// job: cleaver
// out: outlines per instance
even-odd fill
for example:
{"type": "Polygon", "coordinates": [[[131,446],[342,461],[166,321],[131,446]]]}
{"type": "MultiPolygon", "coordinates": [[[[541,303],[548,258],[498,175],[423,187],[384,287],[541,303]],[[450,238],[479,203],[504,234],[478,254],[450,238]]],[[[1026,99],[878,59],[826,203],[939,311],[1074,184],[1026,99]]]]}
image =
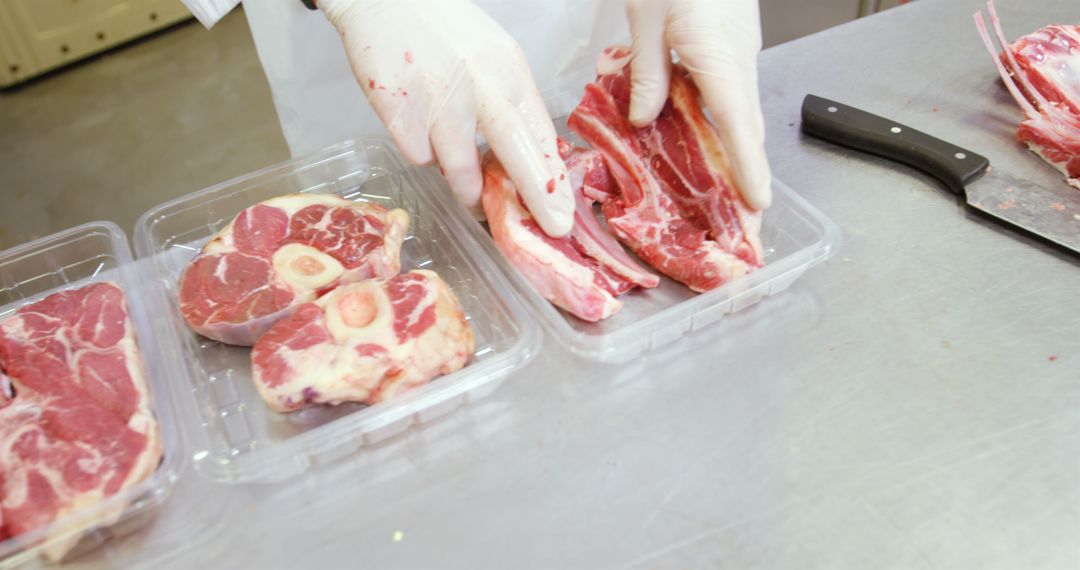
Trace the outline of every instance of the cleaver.
{"type": "Polygon", "coordinates": [[[967,205],[999,222],[1024,230],[1064,248],[1080,254],[1080,191],[1064,182],[1049,188],[991,169],[988,158],[896,122],[828,99],[808,94],[802,103],[802,129],[805,133],[831,142],[878,155],[912,166],[942,181],[948,189],[965,198],[967,205]]]}

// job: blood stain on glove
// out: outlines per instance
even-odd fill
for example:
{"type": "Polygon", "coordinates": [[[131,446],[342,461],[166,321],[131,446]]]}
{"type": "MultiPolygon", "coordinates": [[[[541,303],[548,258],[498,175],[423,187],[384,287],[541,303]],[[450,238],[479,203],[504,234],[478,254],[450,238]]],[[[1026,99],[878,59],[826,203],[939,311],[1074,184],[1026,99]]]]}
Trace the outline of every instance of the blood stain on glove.
{"type": "Polygon", "coordinates": [[[546,190],[548,194],[553,194],[555,191],[555,182],[554,178],[548,180],[546,186],[546,190]]]}
{"type": "Polygon", "coordinates": [[[413,63],[413,55],[411,51],[406,51],[404,55],[405,61],[410,64],[413,63]]]}

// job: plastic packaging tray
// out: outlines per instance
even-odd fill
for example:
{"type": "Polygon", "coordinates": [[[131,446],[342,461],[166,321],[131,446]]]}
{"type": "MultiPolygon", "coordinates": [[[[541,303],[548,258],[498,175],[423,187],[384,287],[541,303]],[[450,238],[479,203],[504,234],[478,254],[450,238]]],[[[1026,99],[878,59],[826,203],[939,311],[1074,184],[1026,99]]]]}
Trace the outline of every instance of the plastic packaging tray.
{"type": "Polygon", "coordinates": [[[65,559],[75,558],[111,537],[125,534],[143,526],[171,492],[183,462],[180,437],[172,408],[168,403],[168,375],[161,363],[162,347],[151,330],[143,298],[138,292],[139,284],[133,268],[129,245],[121,229],[111,222],[92,222],[0,252],[0,319],[6,318],[20,307],[61,290],[78,288],[99,281],[116,281],[124,291],[146,372],[151,398],[151,406],[159,423],[164,449],[163,459],[157,470],[145,480],[98,503],[75,511],[48,525],[0,543],[0,567],[12,567],[35,560],[40,553],[54,544],[77,533],[86,533],[65,559]],[[118,517],[109,516],[120,511],[118,517]]]}
{"type": "Polygon", "coordinates": [[[189,435],[195,467],[215,480],[230,482],[281,480],[300,474],[314,464],[331,461],[408,429],[409,425],[425,423],[493,390],[510,372],[525,364],[537,351],[542,333],[507,277],[460,226],[460,221],[450,220],[433,195],[444,190],[437,183],[420,181],[423,172],[406,168],[386,139],[374,138],[343,143],[312,156],[285,162],[152,208],[137,222],[135,238],[138,257],[148,260],[157,311],[171,325],[163,328],[164,341],[174,348],[173,361],[184,377],[172,387],[179,411],[198,426],[189,435]],[[224,345],[198,336],[188,329],[178,311],[177,288],[180,273],[204,242],[245,207],[278,195],[297,192],[328,193],[405,209],[413,218],[402,251],[402,271],[420,267],[436,271],[457,294],[477,336],[475,358],[464,368],[386,402],[370,406],[348,403],[336,406],[317,406],[287,414],[271,411],[260,398],[251,379],[249,349],[224,345]]]}
{"type": "MultiPolygon", "coordinates": [[[[727,314],[739,311],[786,289],[809,268],[823,261],[834,253],[840,241],[840,230],[834,223],[781,182],[773,180],[774,201],[770,208],[765,211],[761,234],[766,264],[763,268],[706,293],[696,294],[681,284],[663,276],[658,287],[647,290],[637,289],[620,296],[625,306],[618,313],[597,323],[583,321],[557,308],[541,296],[497,250],[492,239],[479,224],[472,224],[469,230],[485,249],[514,280],[536,315],[553,337],[572,351],[591,360],[616,363],[625,362],[678,339],[688,332],[714,324],[727,314]]],[[[459,218],[468,215],[462,207],[452,203],[453,199],[446,191],[436,196],[447,210],[454,210],[459,218]]]]}

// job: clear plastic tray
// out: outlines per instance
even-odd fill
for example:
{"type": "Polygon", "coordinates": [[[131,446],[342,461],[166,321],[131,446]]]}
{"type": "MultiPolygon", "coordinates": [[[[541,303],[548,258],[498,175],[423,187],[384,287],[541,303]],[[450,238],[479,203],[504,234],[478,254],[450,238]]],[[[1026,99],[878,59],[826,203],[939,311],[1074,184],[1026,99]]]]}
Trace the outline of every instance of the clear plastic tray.
{"type": "Polygon", "coordinates": [[[76,511],[46,526],[0,543],[0,567],[11,567],[34,561],[46,548],[77,533],[84,532],[84,536],[64,559],[69,560],[97,546],[110,537],[126,534],[146,524],[156,509],[170,495],[183,461],[180,438],[172,406],[168,405],[168,372],[161,362],[162,347],[152,332],[143,297],[138,293],[139,283],[134,270],[128,242],[121,229],[111,222],[92,222],[0,252],[0,319],[6,318],[20,307],[61,290],[78,288],[101,280],[118,282],[124,291],[145,368],[152,400],[151,404],[159,424],[164,447],[164,457],[159,467],[149,478],[98,503],[76,511]],[[107,515],[118,511],[122,512],[116,519],[107,515]]]}
{"type": "MultiPolygon", "coordinates": [[[[823,261],[834,253],[840,241],[840,230],[834,223],[781,182],[773,180],[774,201],[770,208],[765,211],[761,234],[767,265],[753,273],[706,293],[698,294],[679,283],[662,276],[659,287],[647,290],[637,289],[619,297],[625,304],[618,314],[597,323],[583,321],[557,308],[542,297],[498,251],[489,235],[479,224],[469,224],[469,230],[508,275],[512,275],[517,287],[551,335],[570,350],[590,360],[617,363],[625,362],[678,339],[688,332],[714,324],[727,314],[739,311],[787,288],[809,268],[823,261]]],[[[435,194],[447,211],[453,210],[459,218],[469,216],[463,208],[454,203],[448,192],[440,192],[435,194]]],[[[436,177],[433,183],[442,184],[436,177]]]]}
{"type": "Polygon", "coordinates": [[[541,332],[506,276],[437,201],[433,195],[443,191],[436,181],[421,181],[424,172],[406,168],[386,139],[373,138],[341,144],[309,157],[293,160],[200,191],[151,209],[137,223],[135,235],[137,255],[148,262],[156,310],[170,326],[163,327],[164,342],[174,347],[173,362],[185,378],[172,387],[181,414],[199,425],[188,434],[197,469],[214,479],[229,482],[282,480],[302,473],[312,465],[335,460],[368,445],[448,413],[469,400],[487,395],[512,371],[522,366],[538,351],[541,332]],[[444,278],[460,299],[478,339],[474,358],[466,368],[373,407],[347,403],[337,406],[317,406],[289,414],[275,413],[264,404],[251,380],[249,349],[220,344],[192,333],[181,319],[176,298],[179,274],[204,242],[247,206],[278,195],[297,192],[328,193],[405,209],[413,219],[402,249],[402,268],[430,268],[444,278]]]}

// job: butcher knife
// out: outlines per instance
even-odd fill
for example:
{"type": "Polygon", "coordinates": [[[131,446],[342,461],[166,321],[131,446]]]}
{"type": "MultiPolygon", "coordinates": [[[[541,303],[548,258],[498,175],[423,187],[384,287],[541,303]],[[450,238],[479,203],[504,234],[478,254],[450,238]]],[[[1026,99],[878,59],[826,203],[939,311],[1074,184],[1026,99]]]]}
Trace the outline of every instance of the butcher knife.
{"type": "Polygon", "coordinates": [[[983,156],[888,119],[824,98],[808,94],[802,103],[802,129],[805,133],[831,142],[878,155],[912,166],[942,181],[948,189],[964,198],[968,206],[998,221],[1024,230],[1076,253],[1080,253],[1080,190],[1065,183],[1048,188],[990,168],[989,160],[983,156]]]}

